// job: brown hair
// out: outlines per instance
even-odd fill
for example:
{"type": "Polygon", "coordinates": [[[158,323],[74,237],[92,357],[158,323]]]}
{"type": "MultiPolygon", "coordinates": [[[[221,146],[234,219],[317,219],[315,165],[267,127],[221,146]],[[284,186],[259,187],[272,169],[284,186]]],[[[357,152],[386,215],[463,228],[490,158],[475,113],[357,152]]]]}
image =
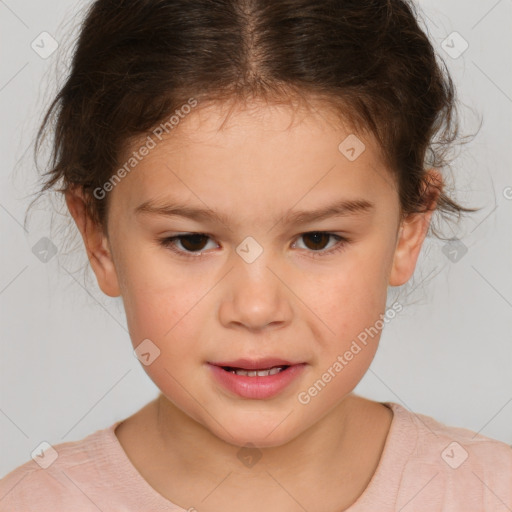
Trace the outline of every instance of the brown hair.
{"type": "MultiPolygon", "coordinates": [[[[201,104],[232,99],[242,102],[252,97],[278,102],[300,97],[321,99],[358,133],[368,131],[376,137],[387,165],[396,174],[401,210],[405,214],[423,210],[430,201],[424,195],[428,167],[442,168],[448,165],[447,151],[458,136],[454,85],[443,61],[437,57],[427,35],[419,28],[415,6],[404,0],[150,0],[96,0],[89,8],[78,39],[67,80],[47,111],[36,138],[36,155],[46,130],[54,119],[51,166],[44,176],[40,193],[53,189],[62,193],[72,186],[79,186],[86,192],[89,215],[106,229],[108,199],[98,199],[92,192],[106,183],[120,165],[120,157],[130,144],[159,125],[193,97],[201,104]]],[[[477,211],[457,204],[442,188],[435,209],[446,214],[477,211]]]]}

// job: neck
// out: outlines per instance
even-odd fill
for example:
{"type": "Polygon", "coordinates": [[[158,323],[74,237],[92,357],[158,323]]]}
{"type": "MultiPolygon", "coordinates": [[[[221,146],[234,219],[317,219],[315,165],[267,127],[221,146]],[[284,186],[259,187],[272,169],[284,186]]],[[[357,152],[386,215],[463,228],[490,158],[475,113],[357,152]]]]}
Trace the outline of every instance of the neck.
{"type": "Polygon", "coordinates": [[[323,510],[343,510],[353,504],[366,488],[379,462],[391,421],[393,412],[380,404],[350,394],[323,418],[310,428],[283,445],[247,450],[218,438],[201,424],[182,412],[164,396],[160,396],[118,427],[116,435],[138,472],[161,495],[184,509],[194,508],[203,512],[243,510],[249,512],[264,510],[285,512],[303,510],[318,510],[318,500],[321,499],[323,510]]]}

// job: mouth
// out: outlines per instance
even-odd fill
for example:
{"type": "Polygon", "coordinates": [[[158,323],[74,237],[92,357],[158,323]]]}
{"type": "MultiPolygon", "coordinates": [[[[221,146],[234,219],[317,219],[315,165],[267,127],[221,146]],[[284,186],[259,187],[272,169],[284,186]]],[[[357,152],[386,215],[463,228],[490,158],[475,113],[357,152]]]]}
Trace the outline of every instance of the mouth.
{"type": "Polygon", "coordinates": [[[264,369],[249,370],[242,368],[233,367],[227,366],[221,366],[222,369],[229,372],[234,374],[243,376],[254,377],[258,376],[260,377],[264,377],[277,374],[286,369],[291,365],[285,365],[283,366],[276,366],[264,369]]]}
{"type": "Polygon", "coordinates": [[[272,358],[256,360],[240,360],[225,362],[208,363],[217,382],[225,389],[243,398],[262,399],[270,398],[280,393],[302,374],[307,364],[302,362],[298,363],[272,358]]]}
{"type": "Polygon", "coordinates": [[[237,370],[254,371],[263,371],[275,368],[280,368],[292,366],[296,364],[302,364],[299,362],[295,362],[273,357],[264,357],[266,358],[253,359],[241,358],[236,360],[228,361],[212,362],[208,363],[219,367],[237,370]]]}

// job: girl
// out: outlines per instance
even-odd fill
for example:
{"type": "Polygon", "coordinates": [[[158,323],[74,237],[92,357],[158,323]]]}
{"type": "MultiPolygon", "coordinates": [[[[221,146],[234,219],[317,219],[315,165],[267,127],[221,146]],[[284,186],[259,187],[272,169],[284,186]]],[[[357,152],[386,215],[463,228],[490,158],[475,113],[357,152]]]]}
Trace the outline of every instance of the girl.
{"type": "Polygon", "coordinates": [[[0,481],[1,511],[288,511],[503,511],[512,509],[512,450],[505,444],[464,429],[450,427],[391,402],[373,402],[352,393],[375,356],[382,327],[402,310],[401,302],[386,305],[388,286],[403,286],[411,277],[434,211],[448,214],[470,212],[446,195],[441,171],[445,163],[441,149],[455,140],[453,83],[440,67],[428,38],[418,26],[414,8],[404,0],[271,0],[97,0],[91,5],[81,31],[68,78],[46,115],[39,137],[56,114],[54,156],[43,190],[61,190],[81,235],[100,289],[110,297],[122,296],[134,352],[161,394],[137,413],[83,439],[46,447],[0,481]]]}

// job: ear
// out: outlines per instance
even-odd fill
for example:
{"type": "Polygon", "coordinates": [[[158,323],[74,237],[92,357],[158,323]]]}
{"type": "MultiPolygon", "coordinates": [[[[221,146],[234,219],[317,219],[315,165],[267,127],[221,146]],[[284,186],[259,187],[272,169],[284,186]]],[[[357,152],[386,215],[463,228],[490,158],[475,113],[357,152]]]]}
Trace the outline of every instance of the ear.
{"type": "Polygon", "coordinates": [[[426,183],[422,194],[425,199],[426,211],[421,213],[413,213],[404,218],[400,224],[392,267],[388,283],[392,286],[400,286],[406,283],[414,273],[415,268],[418,257],[429,227],[432,215],[435,209],[443,184],[442,177],[438,171],[434,169],[430,169],[427,173],[426,183]]]}
{"type": "Polygon", "coordinates": [[[120,295],[118,280],[107,236],[99,224],[91,219],[87,212],[85,199],[81,187],[74,187],[67,190],[65,194],[65,199],[69,210],[82,236],[90,264],[96,276],[100,288],[107,296],[116,297],[120,295]]]}

